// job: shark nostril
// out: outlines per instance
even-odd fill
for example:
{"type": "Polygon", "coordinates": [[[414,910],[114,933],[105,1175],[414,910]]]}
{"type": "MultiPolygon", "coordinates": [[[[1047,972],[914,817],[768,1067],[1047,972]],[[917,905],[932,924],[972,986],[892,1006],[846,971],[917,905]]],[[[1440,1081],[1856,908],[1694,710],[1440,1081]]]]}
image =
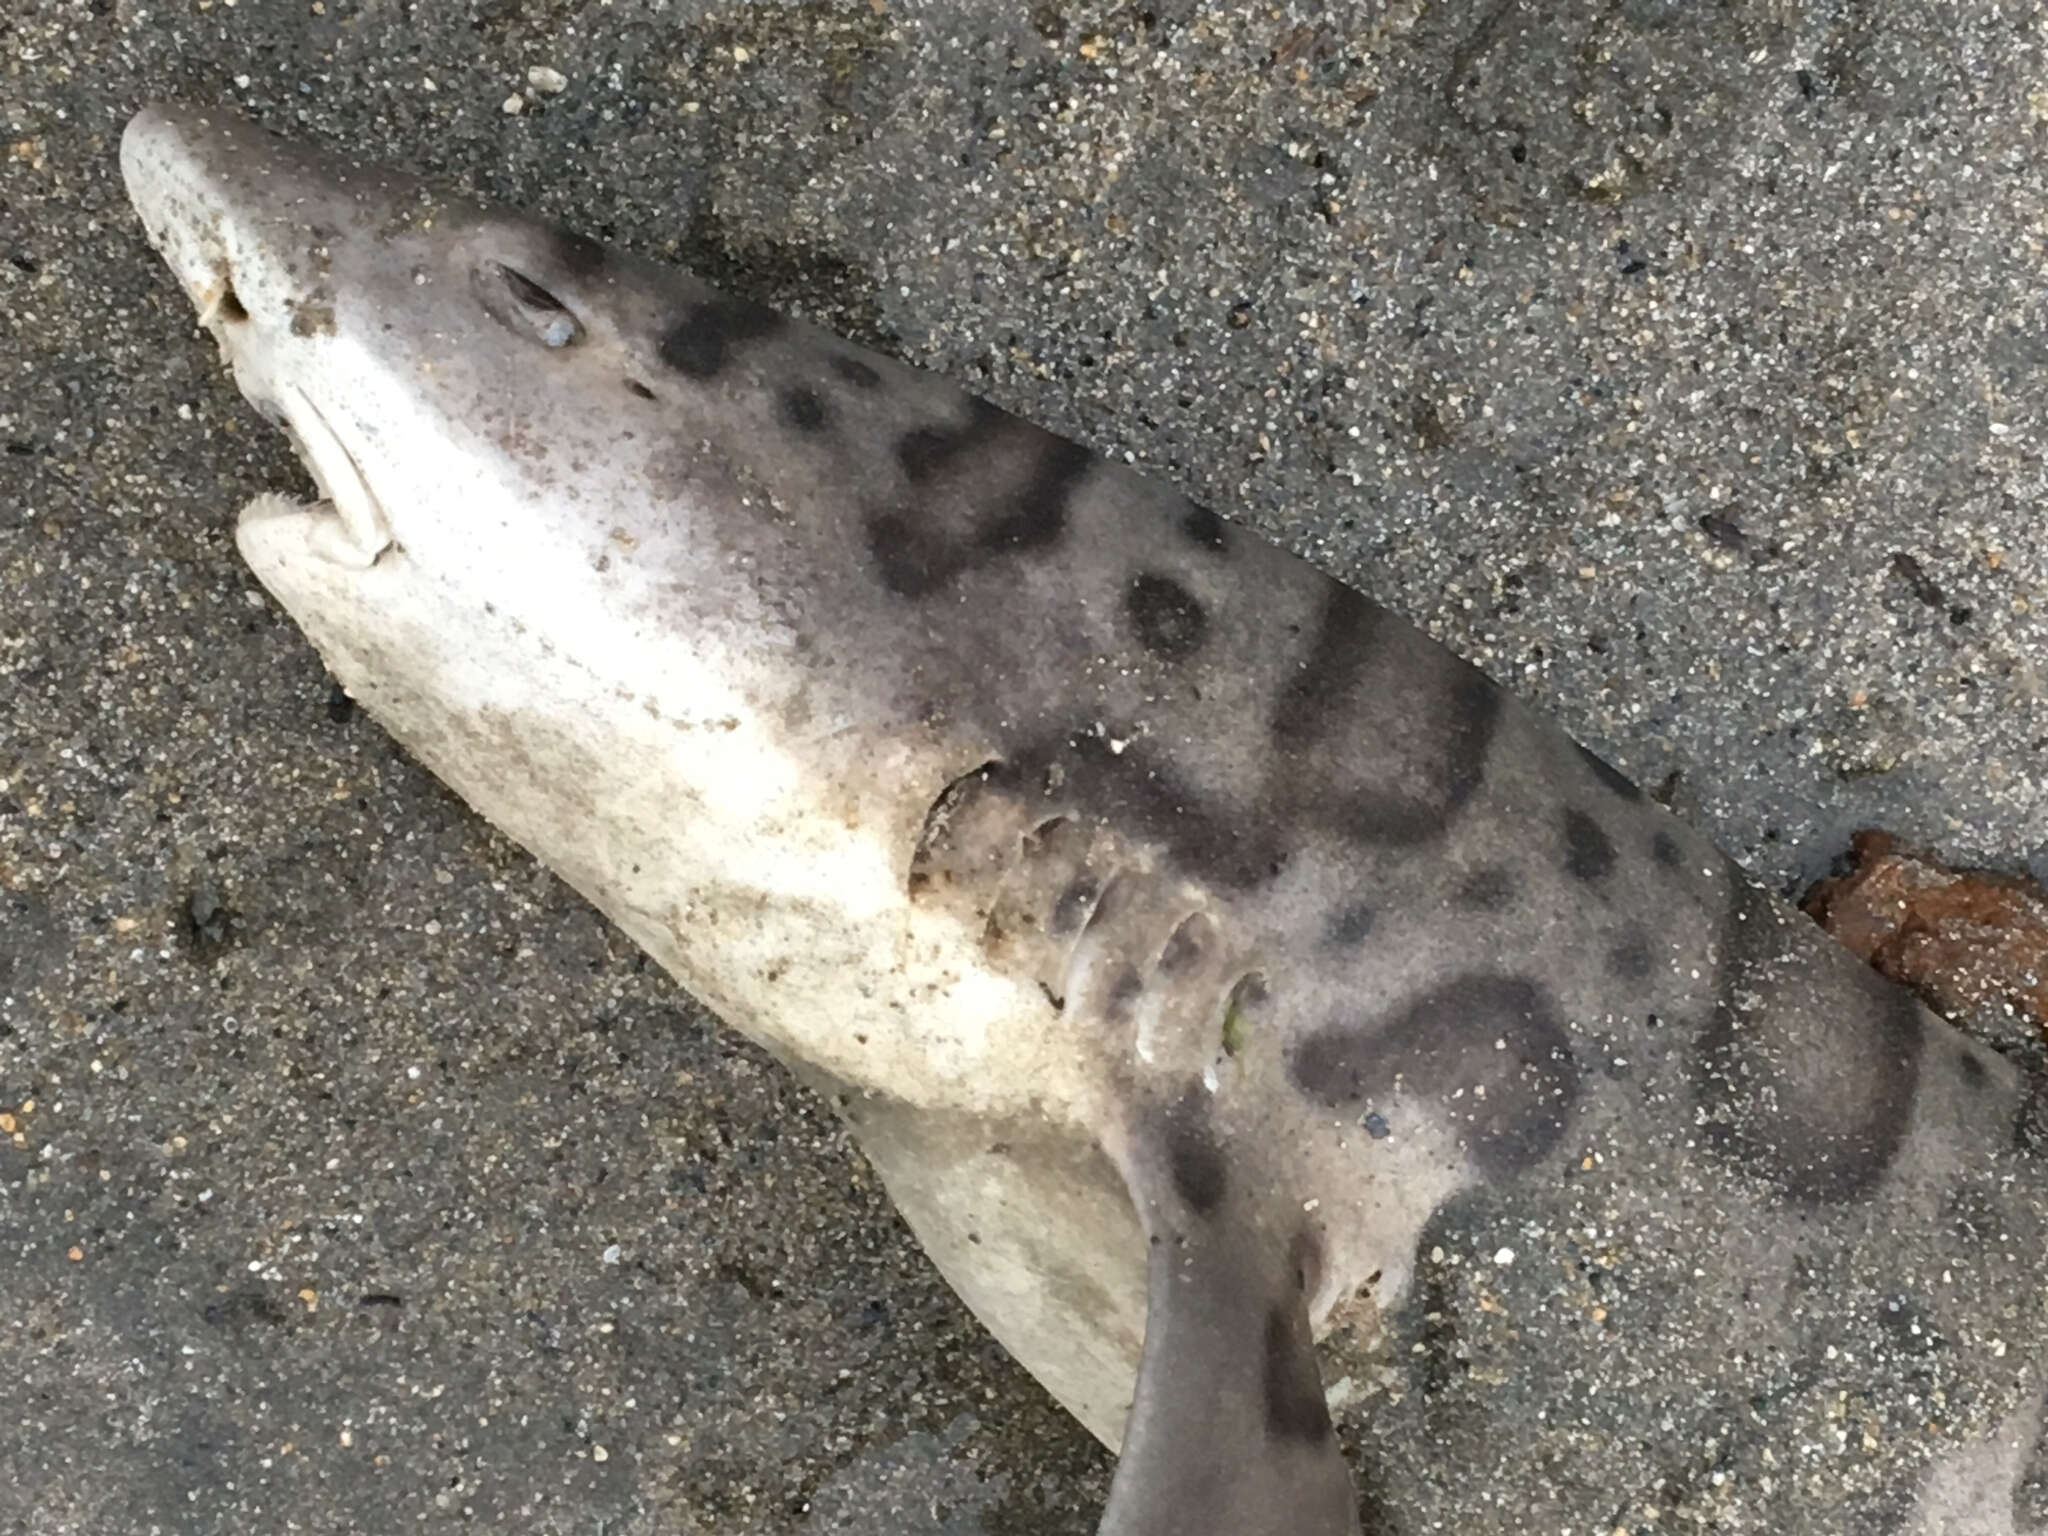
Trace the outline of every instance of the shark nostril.
{"type": "Polygon", "coordinates": [[[249,313],[236,292],[230,271],[224,267],[219,272],[216,285],[200,306],[200,317],[202,324],[212,324],[217,321],[236,324],[249,321],[249,313]]]}

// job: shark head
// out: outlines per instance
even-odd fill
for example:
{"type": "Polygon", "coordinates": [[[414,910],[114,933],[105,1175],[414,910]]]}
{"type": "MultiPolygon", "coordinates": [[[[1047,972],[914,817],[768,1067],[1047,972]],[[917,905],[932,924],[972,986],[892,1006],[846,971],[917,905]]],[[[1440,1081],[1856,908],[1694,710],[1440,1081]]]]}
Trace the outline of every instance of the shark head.
{"type": "MultiPolygon", "coordinates": [[[[364,168],[309,147],[280,141],[228,115],[150,107],[133,118],[121,140],[121,170],[149,237],[178,278],[249,402],[288,433],[321,493],[317,506],[300,509],[272,496],[250,505],[238,541],[258,575],[295,611],[293,571],[307,555],[343,567],[367,568],[396,543],[424,549],[446,539],[468,549],[511,534],[517,508],[560,510],[575,499],[559,494],[575,453],[560,405],[596,379],[623,401],[628,385],[616,355],[615,284],[603,280],[600,248],[534,217],[491,208],[394,171],[364,168]]],[[[577,525],[530,530],[557,545],[605,535],[595,508],[577,525]]]]}

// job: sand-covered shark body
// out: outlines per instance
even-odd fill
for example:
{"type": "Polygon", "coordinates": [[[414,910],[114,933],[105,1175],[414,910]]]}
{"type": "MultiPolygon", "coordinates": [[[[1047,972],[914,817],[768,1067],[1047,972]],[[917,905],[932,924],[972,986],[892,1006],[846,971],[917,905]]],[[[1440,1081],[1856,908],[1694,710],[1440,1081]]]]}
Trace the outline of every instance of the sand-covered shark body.
{"type": "Polygon", "coordinates": [[[152,108],[127,128],[122,165],[139,214],[257,406],[291,431],[326,500],[257,499],[238,527],[247,560],[365,707],[466,800],[582,891],[699,997],[830,1095],[948,1281],[1018,1358],[1120,1457],[1105,1532],[1706,1531],[2048,1533],[2042,1402],[2048,1347],[2048,1114],[2041,1085],[1875,977],[1565,734],[1395,616],[1174,492],[893,361],[532,219],[282,143],[220,113],[152,108]],[[1343,1448],[1328,1411],[1315,1341],[1363,1402],[1343,1448]]]}

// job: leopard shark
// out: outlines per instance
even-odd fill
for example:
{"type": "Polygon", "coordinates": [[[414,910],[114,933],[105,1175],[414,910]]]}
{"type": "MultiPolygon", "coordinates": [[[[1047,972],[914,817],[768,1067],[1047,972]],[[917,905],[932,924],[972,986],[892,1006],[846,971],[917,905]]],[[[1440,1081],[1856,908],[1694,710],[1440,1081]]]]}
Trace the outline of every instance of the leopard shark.
{"type": "Polygon", "coordinates": [[[260,495],[239,513],[238,549],[350,694],[424,766],[593,903],[693,994],[828,1098],[936,1266],[991,1333],[1119,1459],[1100,1529],[1110,1536],[1647,1531],[2048,1534],[2048,1100],[2039,1077],[1878,977],[1559,726],[1360,592],[1177,492],[907,365],[546,221],[273,136],[218,109],[154,106],[125,128],[120,165],[140,220],[254,408],[289,434],[319,496],[260,495]]]}

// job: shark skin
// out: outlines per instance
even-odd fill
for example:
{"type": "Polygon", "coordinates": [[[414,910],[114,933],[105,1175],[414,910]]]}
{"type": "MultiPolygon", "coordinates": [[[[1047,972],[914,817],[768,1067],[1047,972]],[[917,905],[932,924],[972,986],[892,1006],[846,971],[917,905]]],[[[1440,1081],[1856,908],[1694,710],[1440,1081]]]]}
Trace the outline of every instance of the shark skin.
{"type": "Polygon", "coordinates": [[[240,514],[239,548],[355,699],[451,788],[590,899],[699,998],[829,1096],[937,1266],[994,1335],[1119,1458],[1105,1533],[1736,1532],[2036,1536],[2048,1531],[2043,1395],[2048,1340],[2048,1091],[1878,977],[1562,731],[1396,616],[1182,496],[911,368],[541,221],[278,140],[224,113],[158,106],[128,125],[121,162],[134,207],[254,406],[290,433],[322,499],[261,496],[240,514]],[[1340,1441],[1323,1383],[1366,1400],[1340,1441]]]}

